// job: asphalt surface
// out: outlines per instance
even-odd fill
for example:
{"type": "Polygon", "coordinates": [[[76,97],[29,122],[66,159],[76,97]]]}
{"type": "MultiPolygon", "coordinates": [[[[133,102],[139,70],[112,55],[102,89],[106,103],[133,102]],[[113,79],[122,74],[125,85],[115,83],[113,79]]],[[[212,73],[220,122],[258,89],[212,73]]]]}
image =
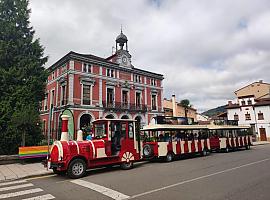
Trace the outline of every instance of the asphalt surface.
{"type": "Polygon", "coordinates": [[[56,176],[44,177],[40,177],[33,179],[29,179],[24,183],[15,183],[11,185],[2,186],[0,185],[0,198],[4,199],[11,193],[21,194],[20,196],[7,198],[8,199],[25,199],[37,196],[44,195],[42,199],[61,199],[65,200],[72,199],[78,199],[82,200],[87,199],[95,200],[108,199],[122,199],[126,198],[139,200],[143,199],[168,200],[172,199],[213,200],[243,200],[270,199],[270,145],[253,146],[251,150],[244,150],[228,153],[213,153],[205,157],[198,157],[187,159],[178,160],[170,163],[161,162],[147,162],[137,163],[132,170],[122,170],[118,167],[97,169],[88,172],[86,177],[79,179],[81,185],[66,177],[56,176]],[[11,186],[15,186],[15,188],[5,190],[1,190],[1,188],[11,186]],[[19,193],[26,190],[30,190],[34,193],[27,194],[19,193]],[[16,188],[16,185],[27,185],[23,188],[16,188]],[[92,187],[97,188],[98,192],[92,187]]]}

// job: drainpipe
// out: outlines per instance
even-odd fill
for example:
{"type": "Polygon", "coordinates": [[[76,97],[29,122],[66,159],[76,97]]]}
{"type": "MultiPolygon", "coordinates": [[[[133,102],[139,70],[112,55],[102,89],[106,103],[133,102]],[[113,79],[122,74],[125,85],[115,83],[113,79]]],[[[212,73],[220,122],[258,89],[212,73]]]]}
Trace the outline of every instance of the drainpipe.
{"type": "Polygon", "coordinates": [[[256,133],[256,142],[257,140],[257,134],[259,137],[259,128],[258,127],[256,115],[255,108],[256,107],[252,106],[254,112],[255,122],[255,127],[256,131],[255,129],[256,133]]]}

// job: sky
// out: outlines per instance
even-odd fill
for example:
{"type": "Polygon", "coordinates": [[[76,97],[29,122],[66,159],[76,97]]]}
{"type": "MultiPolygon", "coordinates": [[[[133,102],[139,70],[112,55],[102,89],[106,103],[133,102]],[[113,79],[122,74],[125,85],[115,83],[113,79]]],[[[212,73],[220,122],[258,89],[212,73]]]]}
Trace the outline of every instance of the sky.
{"type": "Polygon", "coordinates": [[[128,37],[129,52],[132,56],[132,63],[135,67],[163,74],[164,97],[169,98],[174,93],[178,101],[185,99],[189,99],[191,103],[199,112],[225,104],[230,100],[235,99],[234,91],[252,82],[261,80],[270,83],[270,0],[134,0],[75,0],[30,0],[30,7],[31,11],[30,21],[36,32],[36,36],[45,48],[45,55],[49,56],[47,68],[70,51],[91,54],[102,57],[109,57],[112,53],[112,48],[115,44],[115,40],[122,24],[124,34],[128,37]]]}

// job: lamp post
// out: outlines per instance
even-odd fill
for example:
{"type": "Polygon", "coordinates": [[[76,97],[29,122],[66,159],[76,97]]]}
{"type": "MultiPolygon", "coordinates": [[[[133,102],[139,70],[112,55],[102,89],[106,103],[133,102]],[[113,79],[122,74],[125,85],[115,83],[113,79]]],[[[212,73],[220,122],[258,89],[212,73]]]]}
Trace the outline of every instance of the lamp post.
{"type": "MultiPolygon", "coordinates": [[[[53,111],[54,109],[53,104],[51,104],[49,114],[48,128],[47,137],[47,147],[48,145],[47,152],[47,161],[49,158],[50,144],[50,140],[51,128],[51,124],[53,111]]],[[[49,167],[47,164],[47,171],[49,167]]]]}

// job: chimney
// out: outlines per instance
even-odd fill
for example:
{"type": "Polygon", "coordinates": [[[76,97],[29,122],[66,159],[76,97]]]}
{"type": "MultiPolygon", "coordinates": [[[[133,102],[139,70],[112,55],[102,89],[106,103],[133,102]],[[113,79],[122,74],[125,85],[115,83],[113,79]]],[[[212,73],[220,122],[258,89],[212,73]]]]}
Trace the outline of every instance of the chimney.
{"type": "Polygon", "coordinates": [[[228,101],[228,105],[231,106],[232,105],[232,101],[228,101]]]}
{"type": "Polygon", "coordinates": [[[176,117],[176,102],[175,95],[172,95],[172,103],[173,113],[173,117],[176,117]]]}
{"type": "Polygon", "coordinates": [[[60,141],[67,141],[69,140],[68,129],[68,122],[69,116],[67,115],[63,115],[61,116],[62,120],[62,130],[61,137],[60,141]]]}
{"type": "Polygon", "coordinates": [[[263,83],[263,80],[259,80],[259,83],[263,83]]]}

